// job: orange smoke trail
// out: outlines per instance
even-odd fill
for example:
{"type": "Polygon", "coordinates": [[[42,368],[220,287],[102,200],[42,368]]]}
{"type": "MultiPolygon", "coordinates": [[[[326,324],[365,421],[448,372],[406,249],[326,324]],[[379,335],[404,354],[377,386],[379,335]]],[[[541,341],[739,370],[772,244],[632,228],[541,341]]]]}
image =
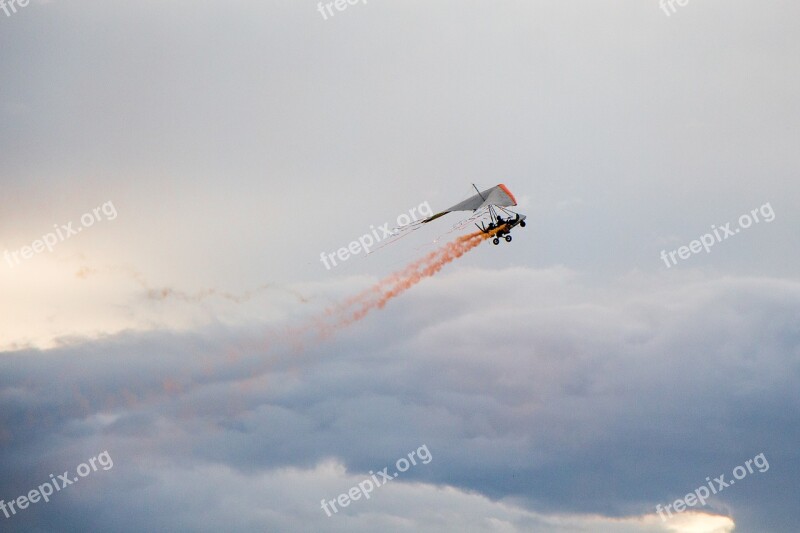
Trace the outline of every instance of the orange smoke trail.
{"type": "Polygon", "coordinates": [[[337,306],[326,310],[325,316],[328,320],[320,319],[316,320],[314,329],[318,330],[322,336],[328,336],[336,330],[360,320],[373,310],[383,308],[388,301],[396,297],[426,278],[435,275],[447,264],[457,259],[487,239],[492,237],[497,230],[487,233],[480,231],[459,237],[409,265],[404,269],[385,278],[356,296],[337,306]]]}
{"type": "MultiPolygon", "coordinates": [[[[459,258],[485,240],[493,237],[500,229],[495,229],[486,233],[480,231],[459,237],[376,283],[371,287],[315,316],[309,317],[303,326],[296,327],[290,326],[280,331],[269,331],[261,338],[244,342],[230,348],[225,362],[218,368],[212,366],[207,369],[206,376],[234,363],[252,363],[244,357],[249,353],[259,354],[259,359],[248,367],[249,379],[248,385],[260,385],[259,378],[269,379],[275,368],[281,369],[286,361],[280,356],[283,345],[278,341],[288,341],[286,347],[296,358],[308,353],[308,348],[330,337],[337,331],[363,318],[373,310],[383,308],[387,302],[398,296],[424,279],[435,275],[447,264],[459,258]]],[[[163,386],[168,393],[177,387],[174,383],[164,381],[163,386]]],[[[181,392],[185,393],[190,389],[181,381],[177,381],[181,392]]],[[[298,367],[288,366],[294,371],[298,367]]],[[[292,364],[297,361],[293,356],[292,364]]]]}

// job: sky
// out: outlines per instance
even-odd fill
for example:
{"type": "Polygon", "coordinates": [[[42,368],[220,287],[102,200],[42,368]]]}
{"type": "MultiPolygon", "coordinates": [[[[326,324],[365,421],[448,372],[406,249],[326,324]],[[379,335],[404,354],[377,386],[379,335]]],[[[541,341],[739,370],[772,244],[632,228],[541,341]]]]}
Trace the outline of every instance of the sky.
{"type": "Polygon", "coordinates": [[[800,471],[800,320],[800,224],[799,5],[783,0],[759,4],[742,0],[552,1],[362,0],[341,4],[307,1],[164,1],[32,0],[25,6],[6,2],[0,8],[0,497],[0,531],[406,531],[678,533],[795,533],[800,471]],[[354,321],[349,313],[411,264],[470,233],[469,213],[452,213],[327,267],[322,258],[424,213],[440,211],[500,182],[512,191],[528,222],[498,247],[484,241],[354,321]],[[59,488],[43,502],[48,482],[59,488]]]}

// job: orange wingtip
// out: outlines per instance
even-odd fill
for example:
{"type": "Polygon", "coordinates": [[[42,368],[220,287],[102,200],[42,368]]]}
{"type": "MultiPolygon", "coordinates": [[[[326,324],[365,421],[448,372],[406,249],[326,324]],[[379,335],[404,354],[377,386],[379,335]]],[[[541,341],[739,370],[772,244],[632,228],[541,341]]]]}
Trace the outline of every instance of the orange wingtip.
{"type": "Polygon", "coordinates": [[[503,184],[499,184],[498,186],[510,197],[513,202],[513,205],[516,206],[517,202],[514,196],[508,188],[503,184]]]}

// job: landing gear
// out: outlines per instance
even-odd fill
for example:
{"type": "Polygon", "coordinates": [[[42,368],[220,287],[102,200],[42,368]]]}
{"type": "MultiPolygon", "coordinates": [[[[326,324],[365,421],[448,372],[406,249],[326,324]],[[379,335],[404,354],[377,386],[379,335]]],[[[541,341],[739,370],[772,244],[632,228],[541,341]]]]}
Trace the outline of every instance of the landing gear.
{"type": "Polygon", "coordinates": [[[511,242],[512,240],[512,239],[511,235],[506,235],[505,237],[505,241],[507,242],[511,242]]]}
{"type": "Polygon", "coordinates": [[[499,243],[499,238],[495,237],[492,242],[493,242],[494,245],[498,245],[499,243]]]}

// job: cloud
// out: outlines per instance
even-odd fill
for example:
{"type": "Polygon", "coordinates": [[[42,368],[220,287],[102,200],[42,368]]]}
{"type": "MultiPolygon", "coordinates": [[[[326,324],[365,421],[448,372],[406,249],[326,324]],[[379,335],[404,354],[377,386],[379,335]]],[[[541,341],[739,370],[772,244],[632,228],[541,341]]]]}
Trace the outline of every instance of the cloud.
{"type": "MultiPolygon", "coordinates": [[[[620,520],[620,531],[649,531],[657,525],[635,521],[702,485],[706,476],[723,474],[763,451],[773,468],[751,476],[710,500],[703,513],[729,514],[744,524],[765,521],[773,531],[791,531],[792,470],[797,464],[797,332],[798,284],[786,280],[745,278],[696,279],[688,283],[659,278],[622,280],[614,292],[596,288],[566,269],[536,270],[518,268],[495,271],[461,269],[432,280],[326,344],[309,342],[298,352],[279,321],[252,329],[217,326],[193,333],[129,333],[50,350],[9,353],[0,358],[0,444],[5,458],[0,477],[6,499],[106,448],[114,457],[115,469],[90,483],[102,484],[102,509],[93,506],[92,518],[110,526],[114,509],[134,509],[141,495],[163,492],[163,502],[130,523],[144,527],[175,518],[175,509],[201,501],[205,513],[228,517],[241,528],[281,528],[282,520],[321,513],[304,507],[342,492],[355,479],[426,443],[436,459],[424,468],[413,469],[381,497],[392,507],[398,529],[439,522],[432,508],[409,505],[404,512],[397,502],[438,493],[456,509],[491,508],[497,521],[483,521],[476,527],[525,528],[569,515],[576,532],[592,520],[620,520]],[[259,479],[245,497],[209,482],[202,497],[189,490],[201,472],[213,472],[232,486],[236,477],[259,479]],[[318,487],[298,490],[291,506],[271,503],[268,484],[277,476],[318,487]],[[229,511],[232,499],[253,497],[263,504],[229,511]],[[331,463],[347,471],[330,485],[331,463]]],[[[79,485],[60,499],[26,514],[20,520],[51,520],[70,506],[72,519],[81,520],[74,501],[85,496],[79,485]]],[[[334,518],[354,528],[383,509],[373,501],[334,518]]]]}
{"type": "Polygon", "coordinates": [[[378,523],[384,531],[439,532],[444,531],[574,533],[598,531],[609,533],[646,533],[667,532],[726,533],[734,530],[730,518],[690,512],[668,524],[653,515],[617,519],[594,515],[545,515],[532,512],[508,502],[497,502],[475,493],[468,493],[448,486],[394,481],[373,492],[369,500],[354,501],[330,517],[321,508],[322,498],[332,499],[368,477],[348,473],[340,462],[327,461],[309,469],[283,468],[255,474],[247,474],[219,465],[182,468],[170,465],[159,466],[147,482],[133,488],[118,508],[85,509],[91,512],[77,518],[81,527],[96,523],[97,513],[103,518],[119,514],[137,517],[135,525],[119,524],[118,531],[148,530],[215,531],[230,529],[233,523],[237,530],[276,530],[289,532],[302,531],[361,532],[374,531],[378,523]],[[140,513],[141,508],[149,509],[149,513],[140,513]]]}

